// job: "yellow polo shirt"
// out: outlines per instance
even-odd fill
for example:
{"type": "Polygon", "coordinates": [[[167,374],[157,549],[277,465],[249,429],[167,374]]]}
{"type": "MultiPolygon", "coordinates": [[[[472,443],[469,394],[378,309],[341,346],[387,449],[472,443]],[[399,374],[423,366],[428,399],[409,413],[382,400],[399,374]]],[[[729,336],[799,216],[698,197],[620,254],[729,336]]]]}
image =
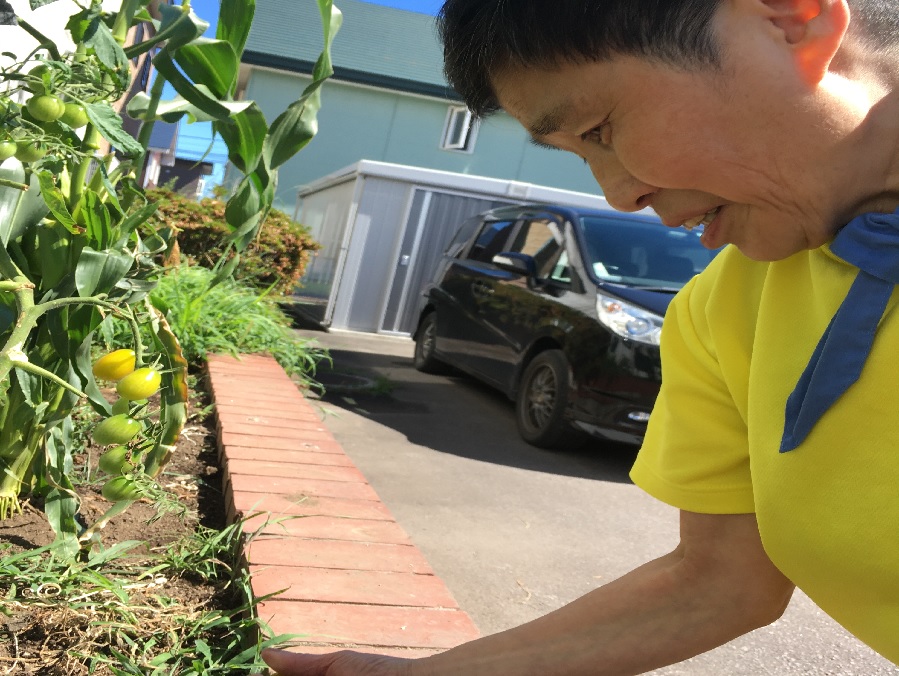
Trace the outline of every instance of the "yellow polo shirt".
{"type": "Polygon", "coordinates": [[[820,338],[855,278],[857,269],[834,256],[827,247],[801,253],[772,264],[749,260],[734,247],[728,247],[674,299],[667,313],[661,341],[663,385],[631,478],[651,495],[678,508],[699,513],[756,513],[765,550],[777,567],[824,610],[856,636],[893,662],[899,663],[899,310],[899,292],[892,295],[861,377],[823,416],[800,447],[786,454],[778,451],[783,431],[785,403],[820,338]]]}

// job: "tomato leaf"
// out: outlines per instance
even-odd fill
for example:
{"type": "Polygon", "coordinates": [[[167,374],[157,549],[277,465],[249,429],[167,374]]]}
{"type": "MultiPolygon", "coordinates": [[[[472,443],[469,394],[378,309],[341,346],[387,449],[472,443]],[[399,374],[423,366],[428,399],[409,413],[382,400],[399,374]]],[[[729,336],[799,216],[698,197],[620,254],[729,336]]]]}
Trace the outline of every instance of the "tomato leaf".
{"type": "Polygon", "coordinates": [[[93,49],[98,59],[109,68],[115,71],[128,68],[128,58],[122,48],[115,39],[109,27],[98,16],[89,23],[84,35],[84,44],[93,49]]]}
{"type": "Polygon", "coordinates": [[[143,154],[143,148],[136,139],[123,129],[121,118],[107,101],[86,104],[85,109],[91,122],[110,143],[127,155],[136,156],[143,154]]]}

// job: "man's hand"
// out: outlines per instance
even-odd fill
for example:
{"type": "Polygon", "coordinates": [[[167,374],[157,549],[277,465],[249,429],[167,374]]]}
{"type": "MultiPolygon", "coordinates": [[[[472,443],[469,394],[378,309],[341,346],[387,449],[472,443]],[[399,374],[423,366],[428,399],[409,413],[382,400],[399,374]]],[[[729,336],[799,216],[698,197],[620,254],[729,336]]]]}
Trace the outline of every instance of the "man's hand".
{"type": "Polygon", "coordinates": [[[262,652],[263,659],[274,672],[280,676],[400,676],[406,672],[405,665],[409,662],[404,659],[345,651],[324,655],[312,655],[269,649],[262,652]]]}

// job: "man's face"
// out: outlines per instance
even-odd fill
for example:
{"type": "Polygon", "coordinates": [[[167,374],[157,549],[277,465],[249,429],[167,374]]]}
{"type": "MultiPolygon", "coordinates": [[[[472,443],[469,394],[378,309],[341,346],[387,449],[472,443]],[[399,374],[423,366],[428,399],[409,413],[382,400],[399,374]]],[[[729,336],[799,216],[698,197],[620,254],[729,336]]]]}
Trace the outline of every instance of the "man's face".
{"type": "Polygon", "coordinates": [[[576,153],[586,160],[611,206],[627,212],[652,206],[668,226],[705,220],[704,244],[712,249],[732,242],[749,257],[761,260],[777,260],[825,243],[847,215],[838,200],[845,174],[835,167],[832,150],[847,131],[822,122],[827,106],[791,69],[789,57],[778,51],[771,33],[731,27],[734,36],[722,43],[723,67],[690,72],[635,57],[617,57],[609,61],[572,64],[552,69],[509,68],[493,80],[500,104],[528,130],[537,143],[576,153]]]}

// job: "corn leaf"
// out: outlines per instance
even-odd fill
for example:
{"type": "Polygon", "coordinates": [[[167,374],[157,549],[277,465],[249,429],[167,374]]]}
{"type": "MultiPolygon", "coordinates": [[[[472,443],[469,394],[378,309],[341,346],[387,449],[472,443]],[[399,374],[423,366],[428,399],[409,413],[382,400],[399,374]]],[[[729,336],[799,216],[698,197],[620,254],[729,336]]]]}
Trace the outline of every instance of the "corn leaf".
{"type": "Polygon", "coordinates": [[[258,105],[253,103],[244,110],[232,115],[229,119],[215,122],[213,126],[215,131],[224,141],[228,149],[228,155],[229,159],[239,171],[245,174],[250,173],[258,164],[262,154],[268,129],[265,117],[258,105]]]}
{"type": "Polygon", "coordinates": [[[134,259],[128,254],[123,252],[107,251],[98,251],[90,247],[86,247],[81,251],[75,273],[76,288],[80,297],[88,297],[100,292],[108,292],[128,272],[134,259]]]}
{"type": "Polygon", "coordinates": [[[333,4],[332,0],[318,0],[322,20],[324,36],[324,48],[313,70],[313,81],[304,91],[300,99],[289,106],[272,124],[266,146],[266,155],[269,159],[268,166],[272,169],[277,168],[307,145],[317,131],[317,114],[321,105],[320,89],[325,80],[333,74],[333,70],[330,54],[331,45],[342,23],[342,14],[333,4]]]}
{"type": "Polygon", "coordinates": [[[204,38],[199,38],[177,50],[174,59],[188,77],[194,81],[205,84],[214,96],[219,99],[228,97],[237,81],[239,62],[237,55],[229,42],[204,38]]]}
{"type": "Polygon", "coordinates": [[[216,37],[221,40],[229,41],[238,57],[242,55],[250,30],[255,10],[255,0],[222,0],[220,8],[216,37]]]}
{"type": "MultiPolygon", "coordinates": [[[[29,190],[24,191],[10,187],[0,186],[0,243],[4,246],[16,239],[29,227],[37,225],[49,210],[40,193],[38,178],[32,173],[29,190]]],[[[23,183],[26,179],[24,168],[20,162],[13,157],[0,164],[0,178],[19,183],[23,183]]]]}

